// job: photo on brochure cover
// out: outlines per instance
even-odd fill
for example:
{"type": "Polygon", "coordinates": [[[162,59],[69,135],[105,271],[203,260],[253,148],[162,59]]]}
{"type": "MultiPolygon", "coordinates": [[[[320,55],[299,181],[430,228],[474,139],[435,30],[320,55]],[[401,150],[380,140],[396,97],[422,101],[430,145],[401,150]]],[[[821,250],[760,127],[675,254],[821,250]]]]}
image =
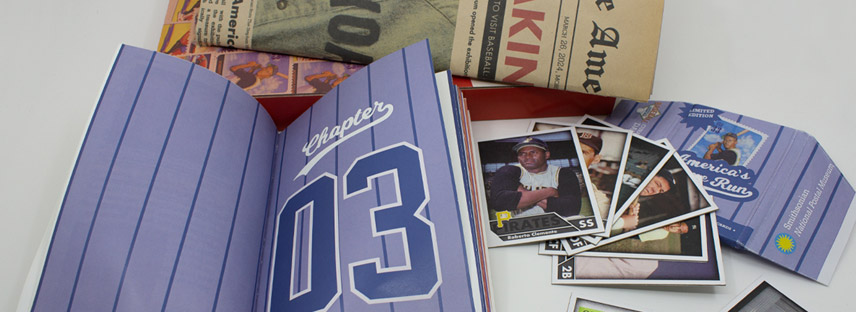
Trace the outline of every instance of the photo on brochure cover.
{"type": "Polygon", "coordinates": [[[482,141],[477,144],[491,230],[504,242],[529,242],[561,237],[584,235],[603,231],[603,225],[594,200],[587,172],[581,169],[580,144],[573,128],[564,129],[482,141]],[[582,205],[585,200],[595,204],[588,206],[582,205]]]}
{"type": "MultiPolygon", "coordinates": [[[[623,172],[629,146],[630,134],[628,130],[581,125],[575,127],[583,156],[588,172],[597,206],[601,217],[606,227],[611,225],[616,207],[615,200],[620,185],[618,177],[620,172],[623,172]]],[[[536,131],[569,126],[545,121],[532,121],[531,130],[536,131]]],[[[584,201],[583,205],[592,205],[588,202],[584,201]]]]}
{"type": "Polygon", "coordinates": [[[551,267],[552,278],[552,284],[626,284],[691,285],[724,285],[724,274],[715,213],[707,213],[705,219],[707,261],[666,260],[640,259],[621,257],[590,257],[584,253],[572,256],[553,256],[551,267]]]}
{"type": "Polygon", "coordinates": [[[721,160],[730,165],[735,166],[746,166],[752,159],[761,146],[767,138],[766,134],[724,118],[720,118],[713,126],[708,126],[706,130],[697,139],[690,147],[690,151],[694,153],[697,158],[709,160],[721,160]]]}

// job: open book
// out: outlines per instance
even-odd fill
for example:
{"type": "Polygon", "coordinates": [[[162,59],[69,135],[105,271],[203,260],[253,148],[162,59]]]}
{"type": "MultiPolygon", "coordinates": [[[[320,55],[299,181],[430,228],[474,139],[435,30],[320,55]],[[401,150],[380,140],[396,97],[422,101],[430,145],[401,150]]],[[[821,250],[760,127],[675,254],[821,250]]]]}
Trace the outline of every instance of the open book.
{"type": "Polygon", "coordinates": [[[434,74],[427,40],[377,61],[336,87],[283,131],[277,131],[273,121],[251,96],[222,77],[183,60],[126,45],[120,49],[90,123],[60,209],[32,303],[32,311],[72,310],[77,311],[295,311],[316,310],[481,311],[489,309],[488,285],[475,221],[467,208],[468,194],[458,142],[456,97],[447,74],[434,74]]]}

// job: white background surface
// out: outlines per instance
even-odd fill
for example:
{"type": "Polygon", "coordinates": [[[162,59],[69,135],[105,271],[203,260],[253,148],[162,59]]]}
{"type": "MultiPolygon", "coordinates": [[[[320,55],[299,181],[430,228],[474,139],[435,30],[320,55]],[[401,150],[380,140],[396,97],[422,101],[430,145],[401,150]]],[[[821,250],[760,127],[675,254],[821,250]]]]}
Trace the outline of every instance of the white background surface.
{"type": "MultiPolygon", "coordinates": [[[[31,264],[45,232],[57,212],[85,129],[118,45],[124,43],[155,50],[166,11],[167,0],[129,1],[125,0],[53,1],[6,1],[0,14],[0,29],[4,30],[0,52],[0,165],[0,311],[14,310],[31,264]]],[[[787,0],[729,1],[666,0],[659,54],[652,99],[695,102],[804,130],[815,136],[850,181],[856,180],[856,148],[852,137],[856,115],[856,57],[856,29],[856,2],[839,0],[818,2],[787,0]]],[[[534,245],[490,250],[497,311],[559,311],[565,309],[571,292],[596,297],[629,308],[659,311],[717,311],[757,278],[764,278],[809,311],[831,311],[854,310],[850,294],[856,287],[856,244],[850,241],[830,286],[825,286],[779,268],[756,257],[725,250],[726,282],[725,287],[659,287],[553,286],[549,284],[549,257],[537,256],[534,245]]]]}

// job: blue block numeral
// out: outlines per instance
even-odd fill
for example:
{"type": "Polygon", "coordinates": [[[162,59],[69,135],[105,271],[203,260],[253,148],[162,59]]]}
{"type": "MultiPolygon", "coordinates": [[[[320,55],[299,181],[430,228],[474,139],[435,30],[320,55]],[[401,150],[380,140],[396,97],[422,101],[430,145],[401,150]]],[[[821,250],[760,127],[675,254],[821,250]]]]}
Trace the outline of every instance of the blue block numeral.
{"type": "Polygon", "coordinates": [[[341,293],[338,252],[338,237],[336,193],[337,184],[336,177],[329,174],[324,174],[295,193],[287,200],[277,219],[274,248],[273,273],[269,295],[270,311],[312,311],[328,309],[341,293]],[[299,215],[305,213],[310,214],[311,226],[308,234],[310,245],[307,249],[309,262],[301,264],[308,267],[308,281],[303,289],[295,289],[294,282],[301,272],[297,267],[301,252],[298,246],[298,242],[297,223],[302,221],[299,215]],[[316,231],[312,229],[331,229],[328,231],[316,231]]]}
{"type": "MultiPolygon", "coordinates": [[[[438,247],[433,223],[420,214],[430,199],[427,186],[423,158],[419,148],[407,143],[400,143],[370,153],[356,159],[344,176],[344,204],[351,197],[372,189],[373,180],[388,175],[393,176],[396,198],[395,202],[366,210],[371,216],[371,227],[374,237],[399,234],[403,242],[405,265],[383,268],[378,257],[355,262],[349,264],[351,292],[368,303],[378,303],[426,299],[432,297],[441,283],[438,247]]],[[[296,192],[287,200],[276,221],[273,267],[269,295],[270,311],[312,311],[329,309],[341,294],[338,246],[337,176],[325,173],[296,192]],[[309,246],[300,248],[301,231],[308,237],[309,246]],[[308,233],[300,225],[308,214],[310,222],[308,233]],[[301,283],[301,272],[308,272],[307,281],[301,283]]]]}
{"type": "Polygon", "coordinates": [[[345,188],[344,195],[345,199],[371,189],[372,180],[385,175],[393,175],[397,198],[397,202],[370,209],[372,220],[372,229],[374,236],[387,235],[401,235],[404,242],[406,265],[397,267],[382,268],[378,257],[349,264],[352,292],[367,302],[374,303],[411,300],[431,297],[441,283],[439,260],[433,223],[422,216],[421,212],[429,200],[421,150],[409,144],[402,143],[366,155],[354,162],[344,177],[345,188]]]}

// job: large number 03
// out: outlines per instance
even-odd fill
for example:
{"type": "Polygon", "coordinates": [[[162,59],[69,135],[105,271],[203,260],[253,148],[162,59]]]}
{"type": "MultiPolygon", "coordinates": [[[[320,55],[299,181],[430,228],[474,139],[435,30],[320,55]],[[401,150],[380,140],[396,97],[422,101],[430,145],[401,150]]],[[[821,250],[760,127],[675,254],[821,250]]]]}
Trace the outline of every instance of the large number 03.
{"type": "MultiPolygon", "coordinates": [[[[347,209],[347,199],[372,189],[373,180],[390,174],[393,178],[396,196],[395,202],[369,209],[373,236],[400,235],[403,242],[405,265],[393,267],[382,267],[379,257],[349,263],[350,291],[369,304],[414,300],[430,298],[442,282],[434,225],[420,214],[429,200],[421,149],[407,143],[400,143],[367,154],[355,160],[344,176],[343,209],[347,209]]],[[[270,311],[304,311],[327,310],[341,294],[340,261],[338,251],[338,232],[337,177],[326,172],[293,194],[286,202],[277,219],[274,248],[273,273],[268,295],[270,311]],[[308,248],[299,248],[300,241],[297,235],[308,215],[308,248]],[[304,285],[296,287],[294,281],[301,279],[297,262],[304,262],[302,271],[307,273],[304,285]]]]}

